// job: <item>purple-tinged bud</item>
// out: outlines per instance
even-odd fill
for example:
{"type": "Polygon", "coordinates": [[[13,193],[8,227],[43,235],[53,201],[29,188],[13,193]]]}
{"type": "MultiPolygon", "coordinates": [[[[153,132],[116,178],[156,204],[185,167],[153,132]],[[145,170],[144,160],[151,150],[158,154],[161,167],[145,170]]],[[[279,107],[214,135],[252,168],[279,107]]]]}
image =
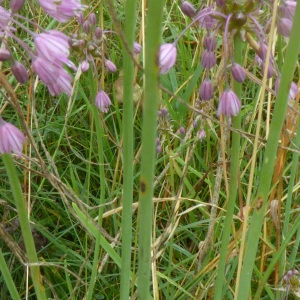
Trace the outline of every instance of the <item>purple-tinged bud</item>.
{"type": "Polygon", "coordinates": [[[258,53],[258,55],[261,60],[265,60],[267,55],[268,48],[267,45],[261,42],[259,45],[260,45],[259,49],[257,55],[258,53]]]}
{"type": "Polygon", "coordinates": [[[109,60],[105,60],[105,66],[106,68],[109,72],[114,73],[117,71],[117,67],[116,66],[113,62],[109,60]]]}
{"type": "Polygon", "coordinates": [[[159,155],[162,151],[162,145],[157,145],[156,150],[156,151],[159,155]]]}
{"type": "Polygon", "coordinates": [[[159,137],[157,138],[156,139],[156,145],[161,145],[161,142],[159,137]]]}
{"type": "Polygon", "coordinates": [[[244,69],[242,66],[234,62],[232,63],[231,72],[235,80],[240,83],[244,82],[244,81],[246,77],[244,69]]]}
{"type": "Polygon", "coordinates": [[[94,35],[96,39],[100,40],[102,38],[103,32],[101,28],[99,27],[97,27],[94,32],[94,35]]]}
{"type": "Polygon", "coordinates": [[[140,53],[142,49],[142,47],[139,43],[135,42],[134,43],[134,54],[136,55],[140,53]]]}
{"type": "Polygon", "coordinates": [[[196,10],[192,4],[188,1],[183,1],[181,5],[180,4],[180,8],[183,13],[184,14],[189,17],[192,18],[195,16],[196,12],[196,10]]]}
{"type": "Polygon", "coordinates": [[[89,15],[89,19],[90,25],[95,26],[97,22],[97,19],[95,13],[92,13],[89,15]]]}
{"type": "Polygon", "coordinates": [[[293,22],[292,20],[285,18],[279,18],[277,22],[277,27],[278,33],[284,37],[289,37],[291,30],[293,22]]]}
{"type": "Polygon", "coordinates": [[[84,61],[82,62],[80,67],[82,72],[86,72],[89,68],[89,62],[88,61],[84,61]]]}
{"type": "Polygon", "coordinates": [[[217,6],[220,7],[224,6],[225,2],[225,0],[217,0],[215,1],[217,6]]]}
{"type": "Polygon", "coordinates": [[[4,121],[0,115],[0,154],[9,153],[13,152],[19,156],[21,156],[23,145],[26,139],[24,135],[18,128],[13,125],[9,123],[4,121]]]}
{"type": "MultiPolygon", "coordinates": [[[[269,64],[267,73],[267,77],[268,79],[273,77],[274,73],[275,73],[273,68],[270,62],[269,64]]],[[[261,64],[261,70],[264,71],[265,65],[263,61],[261,64]]]]}
{"type": "Polygon", "coordinates": [[[198,136],[201,141],[206,138],[206,133],[203,129],[198,132],[198,136]]]}
{"type": "Polygon", "coordinates": [[[160,73],[163,74],[167,73],[174,65],[176,61],[177,51],[175,44],[167,43],[160,46],[159,55],[159,63],[160,73]]]}
{"type": "Polygon", "coordinates": [[[200,86],[199,93],[201,100],[203,100],[207,101],[211,99],[213,95],[213,86],[211,80],[208,78],[206,78],[201,84],[200,86]]]}
{"type": "Polygon", "coordinates": [[[0,27],[2,32],[2,28],[6,27],[8,24],[11,18],[10,12],[9,12],[6,10],[1,6],[0,7],[0,27]]]}
{"type": "Polygon", "coordinates": [[[158,116],[161,117],[169,117],[169,113],[167,108],[164,107],[162,108],[158,111],[158,116]]]}
{"type": "Polygon", "coordinates": [[[84,16],[83,11],[82,13],[81,11],[77,13],[77,19],[78,23],[82,25],[83,24],[85,20],[84,21],[84,16]]]}
{"type": "Polygon", "coordinates": [[[179,129],[179,133],[183,135],[185,135],[186,131],[184,127],[182,125],[179,129]]]}
{"type": "Polygon", "coordinates": [[[205,50],[202,55],[202,59],[201,62],[202,66],[208,70],[214,67],[216,63],[216,58],[214,53],[210,51],[206,50],[205,50]]]}
{"type": "Polygon", "coordinates": [[[85,33],[89,33],[90,31],[90,25],[89,21],[84,21],[83,25],[82,23],[82,28],[85,33]]]}
{"type": "Polygon", "coordinates": [[[19,83],[23,84],[28,81],[28,75],[27,71],[24,66],[24,65],[17,61],[15,61],[11,67],[11,70],[15,77],[19,83]]]}
{"type": "Polygon", "coordinates": [[[10,51],[6,50],[8,49],[2,48],[0,50],[0,61],[5,61],[11,58],[11,54],[10,51]]]}
{"type": "MultiPolygon", "coordinates": [[[[290,100],[294,100],[297,95],[299,91],[299,89],[296,83],[294,82],[292,82],[290,87],[289,96],[288,95],[289,99],[290,100]]],[[[276,96],[278,92],[278,91],[281,78],[282,77],[278,76],[275,82],[275,86],[274,88],[276,96]]]]}
{"type": "Polygon", "coordinates": [[[204,41],[204,45],[206,50],[210,51],[214,51],[216,47],[216,40],[214,35],[210,34],[209,34],[205,36],[204,41]]]}
{"type": "Polygon", "coordinates": [[[286,18],[292,20],[293,20],[294,15],[296,7],[297,2],[295,1],[284,1],[283,5],[278,6],[278,13],[280,17],[286,18]]]}
{"type": "Polygon", "coordinates": [[[217,116],[224,115],[229,117],[236,116],[240,112],[241,104],[239,99],[237,95],[229,88],[227,88],[222,94],[220,98],[219,104],[217,112],[217,116]]]}
{"type": "Polygon", "coordinates": [[[108,95],[102,90],[100,90],[96,96],[95,100],[95,104],[103,113],[107,113],[109,109],[110,104],[111,106],[111,101],[108,95]]]}
{"type": "Polygon", "coordinates": [[[25,1],[26,0],[11,0],[10,3],[10,8],[13,13],[14,13],[20,10],[22,7],[25,1]]]}

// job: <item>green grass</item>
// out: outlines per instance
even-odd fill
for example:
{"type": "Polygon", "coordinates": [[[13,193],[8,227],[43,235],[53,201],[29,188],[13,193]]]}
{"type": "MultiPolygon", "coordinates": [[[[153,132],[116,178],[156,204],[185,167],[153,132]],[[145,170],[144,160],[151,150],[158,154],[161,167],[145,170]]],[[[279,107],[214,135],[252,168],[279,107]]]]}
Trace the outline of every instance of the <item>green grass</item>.
{"type": "MultiPolygon", "coordinates": [[[[152,59],[157,49],[145,49],[137,59],[145,69],[146,80],[155,87],[145,89],[138,105],[118,102],[114,83],[123,67],[131,74],[124,83],[129,86],[131,81],[143,86],[143,72],[132,63],[120,38],[114,34],[107,33],[106,54],[119,67],[116,74],[106,74],[99,59],[97,72],[84,73],[74,84],[74,94],[52,97],[41,82],[32,90],[36,78],[32,76],[28,84],[18,85],[5,62],[1,70],[15,91],[19,105],[19,110],[9,103],[4,95],[12,97],[9,91],[3,89],[0,100],[1,117],[22,129],[26,123],[35,145],[31,145],[28,136],[23,158],[13,157],[17,177],[12,184],[8,176],[9,167],[0,160],[0,212],[1,216],[0,245],[0,258],[3,266],[0,273],[0,299],[26,299],[37,299],[37,286],[33,275],[28,278],[23,260],[32,252],[24,249],[24,237],[33,236],[43,284],[47,298],[57,299],[134,299],[138,296],[143,299],[145,289],[151,299],[255,299],[285,299],[287,293],[282,278],[288,269],[299,269],[300,260],[299,251],[300,236],[299,215],[299,155],[300,143],[299,98],[292,103],[295,113],[291,110],[284,114],[273,107],[279,101],[266,89],[260,117],[259,102],[263,86],[248,78],[238,89],[242,100],[242,111],[230,126],[215,116],[219,94],[224,88],[224,79],[215,68],[211,75],[216,86],[214,99],[199,106],[197,101],[199,86],[206,74],[200,64],[205,31],[191,27],[178,42],[176,64],[166,75],[160,75],[158,88],[156,66],[143,65],[145,59],[152,59]],[[20,187],[30,217],[31,233],[21,233],[20,212],[13,192],[16,186],[20,187]],[[94,97],[100,86],[110,95],[113,104],[107,114],[100,113],[94,105],[94,97]],[[281,200],[280,231],[275,225],[270,214],[270,202],[275,199],[281,200]],[[146,201],[140,190],[140,174],[150,187],[146,201]],[[157,111],[163,107],[168,108],[170,116],[164,120],[156,118],[157,111]],[[240,219],[240,210],[249,198],[248,219],[240,219]],[[156,136],[161,139],[162,153],[154,153],[156,136]],[[273,161],[266,167],[266,157],[271,153],[283,159],[273,161]],[[286,115],[284,129],[272,127],[271,123],[283,121],[286,115]],[[203,128],[207,137],[200,141],[197,132],[203,128]],[[289,133],[284,149],[276,146],[289,133]],[[263,211],[259,211],[260,205],[259,195],[264,196],[263,211]],[[280,171],[280,175],[274,181],[272,174],[280,171]],[[187,134],[177,132],[182,125],[187,134]],[[192,125],[197,118],[197,126],[192,125]],[[269,98],[271,106],[266,104],[269,98]]],[[[174,41],[190,20],[183,16],[176,2],[165,2],[160,26],[158,14],[150,15],[144,22],[158,22],[153,43],[174,41]]],[[[145,9],[138,0],[136,9],[128,4],[125,11],[119,3],[114,3],[115,14],[122,28],[126,27],[126,37],[137,41],[145,39],[151,44],[151,28],[147,27],[144,34],[142,25],[145,9]],[[136,15],[136,26],[130,23],[131,18],[133,9],[136,15]]],[[[280,69],[296,82],[300,79],[298,62],[283,66],[293,51],[299,62],[299,50],[295,42],[292,50],[287,50],[284,39],[279,39],[274,54],[280,69]]],[[[261,83],[263,78],[254,62],[254,51],[246,43],[236,40],[235,57],[261,83]]],[[[36,18],[41,26],[58,29],[70,34],[77,30],[77,23],[73,20],[63,25],[42,14],[39,19],[35,3],[30,11],[23,8],[22,13],[32,19],[36,18]]],[[[105,2],[93,1],[85,12],[94,11],[105,30],[117,30],[112,10],[105,2]]],[[[218,65],[221,61],[222,39],[218,36],[218,65]]],[[[295,291],[299,290],[299,277],[295,276],[295,291]]],[[[287,299],[297,299],[291,288],[287,299]]],[[[25,32],[20,32],[21,38],[30,39],[25,32]]],[[[287,90],[283,88],[281,94],[283,99],[287,90]]],[[[129,88],[126,94],[136,93],[129,88]]]]}

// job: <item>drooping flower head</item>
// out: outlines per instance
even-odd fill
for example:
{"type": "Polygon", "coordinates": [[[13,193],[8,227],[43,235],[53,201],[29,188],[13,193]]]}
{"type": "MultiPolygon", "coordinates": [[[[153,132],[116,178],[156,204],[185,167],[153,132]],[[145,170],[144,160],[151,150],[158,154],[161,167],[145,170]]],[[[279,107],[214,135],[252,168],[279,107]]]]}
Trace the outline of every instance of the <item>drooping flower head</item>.
{"type": "Polygon", "coordinates": [[[13,125],[9,123],[4,121],[0,115],[0,154],[9,153],[13,152],[19,156],[21,156],[23,145],[25,141],[25,137],[23,133],[16,127],[13,125]]]}
{"type": "Polygon", "coordinates": [[[110,104],[111,106],[111,101],[108,95],[102,90],[100,90],[96,96],[95,100],[95,104],[103,113],[107,113],[109,109],[110,104]]]}
{"type": "Polygon", "coordinates": [[[160,46],[159,55],[159,61],[160,73],[163,74],[167,73],[174,65],[176,61],[177,51],[175,44],[167,43],[160,46]]]}
{"type": "Polygon", "coordinates": [[[241,105],[240,101],[238,97],[230,88],[226,88],[226,89],[222,94],[220,98],[219,106],[218,107],[217,114],[218,116],[223,115],[230,117],[235,116],[239,113],[241,106],[241,105]]]}
{"type": "Polygon", "coordinates": [[[59,0],[61,1],[53,0],[38,0],[39,3],[43,10],[52,17],[61,22],[66,22],[71,18],[76,15],[79,11],[84,9],[84,7],[80,2],[80,0],[59,0]]]}

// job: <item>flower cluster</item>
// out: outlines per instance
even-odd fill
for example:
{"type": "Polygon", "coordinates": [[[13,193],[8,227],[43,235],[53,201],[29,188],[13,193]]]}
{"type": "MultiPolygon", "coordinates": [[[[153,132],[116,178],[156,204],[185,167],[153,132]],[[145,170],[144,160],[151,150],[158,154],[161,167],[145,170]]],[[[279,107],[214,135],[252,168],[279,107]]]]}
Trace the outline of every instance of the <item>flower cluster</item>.
{"type": "MultiPolygon", "coordinates": [[[[197,11],[191,3],[187,1],[183,1],[180,7],[183,13],[193,20],[184,32],[191,26],[198,26],[207,32],[203,40],[203,49],[201,61],[202,66],[205,70],[206,74],[205,78],[200,86],[199,93],[200,100],[209,101],[213,96],[213,85],[211,80],[209,74],[215,66],[217,62],[215,53],[216,47],[216,34],[221,33],[223,37],[223,43],[222,60],[224,64],[225,91],[221,94],[217,112],[218,116],[222,115],[230,117],[235,116],[240,112],[241,104],[237,96],[230,88],[227,74],[229,69],[233,79],[240,83],[245,82],[246,76],[244,68],[233,59],[233,47],[232,43],[234,35],[239,34],[243,41],[247,41],[256,53],[256,60],[263,71],[265,68],[266,58],[268,49],[266,45],[266,29],[270,23],[271,15],[266,14],[262,19],[261,15],[261,11],[266,10],[264,5],[268,5],[272,14],[272,3],[267,1],[258,1],[254,2],[250,0],[238,2],[231,0],[226,1],[220,0],[213,5],[197,11]],[[254,42],[253,34],[256,38],[258,42],[254,42]]],[[[277,29],[278,33],[285,37],[289,37],[293,21],[296,5],[296,1],[283,1],[282,5],[278,6],[277,21],[277,29]]],[[[267,77],[270,78],[274,76],[278,77],[275,86],[275,91],[277,91],[278,84],[280,77],[280,73],[275,61],[271,54],[269,65],[267,72],[267,77]]],[[[298,89],[296,85],[292,83],[289,97],[292,99],[296,96],[298,89]]]]}

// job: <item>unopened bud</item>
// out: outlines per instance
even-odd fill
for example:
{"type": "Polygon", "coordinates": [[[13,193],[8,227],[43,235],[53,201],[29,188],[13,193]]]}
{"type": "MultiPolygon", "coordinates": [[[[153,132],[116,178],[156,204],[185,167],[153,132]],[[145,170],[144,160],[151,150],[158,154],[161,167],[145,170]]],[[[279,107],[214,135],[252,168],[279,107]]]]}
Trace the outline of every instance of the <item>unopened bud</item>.
{"type": "Polygon", "coordinates": [[[27,70],[25,69],[24,65],[19,62],[15,61],[11,67],[11,70],[18,82],[22,84],[26,82],[27,82],[28,78],[27,70]]]}
{"type": "Polygon", "coordinates": [[[89,16],[89,21],[92,26],[95,26],[97,22],[97,19],[95,13],[91,13],[89,16]]]}
{"type": "Polygon", "coordinates": [[[10,3],[10,8],[13,13],[14,13],[20,10],[22,7],[25,1],[26,0],[11,0],[10,3]]]}
{"type": "Polygon", "coordinates": [[[108,71],[112,73],[116,72],[117,70],[116,66],[113,62],[109,60],[105,60],[105,66],[108,71]]]}
{"type": "Polygon", "coordinates": [[[83,26],[82,24],[82,28],[85,33],[89,33],[90,29],[90,25],[89,21],[84,21],[83,26]]]}
{"type": "Polygon", "coordinates": [[[98,26],[95,30],[94,34],[95,38],[100,40],[102,37],[102,33],[103,35],[102,29],[99,27],[98,26]]]}
{"type": "Polygon", "coordinates": [[[83,61],[81,64],[81,70],[82,72],[86,72],[89,68],[89,62],[87,61],[83,61]]]}
{"type": "Polygon", "coordinates": [[[242,66],[234,62],[233,63],[231,68],[231,72],[235,80],[240,83],[244,82],[244,81],[246,77],[244,69],[242,66]]]}
{"type": "Polygon", "coordinates": [[[139,43],[135,42],[134,43],[134,54],[139,54],[141,51],[142,47],[139,43]]]}
{"type": "Polygon", "coordinates": [[[196,10],[192,4],[188,1],[183,1],[181,5],[180,4],[180,8],[185,15],[191,18],[193,18],[195,16],[196,12],[196,10]]]}
{"type": "Polygon", "coordinates": [[[2,48],[0,50],[0,61],[5,61],[11,58],[11,54],[7,49],[3,48],[2,48]]]}

